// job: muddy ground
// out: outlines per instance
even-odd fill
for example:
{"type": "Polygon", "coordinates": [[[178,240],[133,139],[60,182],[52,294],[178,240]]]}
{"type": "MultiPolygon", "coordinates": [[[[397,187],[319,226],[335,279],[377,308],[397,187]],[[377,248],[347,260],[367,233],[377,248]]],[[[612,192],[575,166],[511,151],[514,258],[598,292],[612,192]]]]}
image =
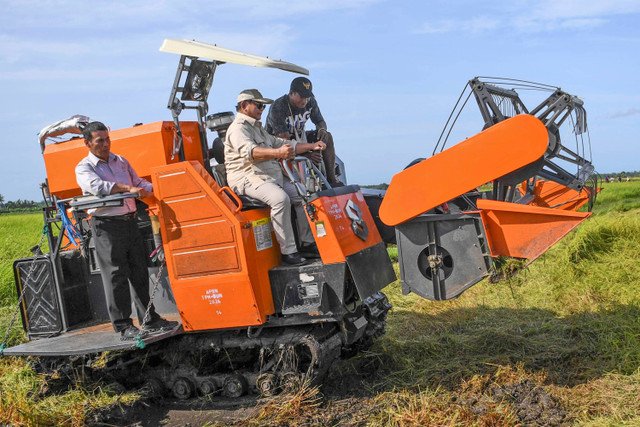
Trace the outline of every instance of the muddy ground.
{"type": "MultiPolygon", "coordinates": [[[[88,421],[91,426],[115,425],[136,427],[159,426],[171,426],[234,425],[255,424],[255,418],[270,399],[247,396],[237,399],[231,399],[215,396],[182,401],[171,398],[142,400],[131,407],[113,409],[90,415],[88,421]]],[[[294,425],[298,426],[331,425],[362,426],[367,425],[376,411],[372,398],[383,389],[376,385],[384,375],[384,368],[365,365],[346,375],[342,372],[326,379],[322,387],[318,405],[307,408],[295,418],[277,425],[294,425]]],[[[504,403],[510,404],[515,412],[516,424],[528,426],[559,426],[571,424],[569,418],[557,400],[529,379],[513,384],[501,384],[491,383],[480,392],[463,394],[451,400],[450,405],[459,405],[480,416],[495,404],[504,403]]],[[[271,425],[267,420],[258,425],[271,425]]]]}

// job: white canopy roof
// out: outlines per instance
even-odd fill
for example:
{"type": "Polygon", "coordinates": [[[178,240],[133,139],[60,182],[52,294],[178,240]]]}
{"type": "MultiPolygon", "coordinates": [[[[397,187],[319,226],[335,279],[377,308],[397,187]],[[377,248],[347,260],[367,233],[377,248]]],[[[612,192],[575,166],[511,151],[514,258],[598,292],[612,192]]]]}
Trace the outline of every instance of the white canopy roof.
{"type": "Polygon", "coordinates": [[[226,62],[252,66],[276,68],[287,71],[301,74],[308,75],[309,71],[307,69],[288,62],[263,57],[223,48],[213,45],[192,40],[180,39],[165,39],[159,51],[208,59],[220,62],[226,62]]]}

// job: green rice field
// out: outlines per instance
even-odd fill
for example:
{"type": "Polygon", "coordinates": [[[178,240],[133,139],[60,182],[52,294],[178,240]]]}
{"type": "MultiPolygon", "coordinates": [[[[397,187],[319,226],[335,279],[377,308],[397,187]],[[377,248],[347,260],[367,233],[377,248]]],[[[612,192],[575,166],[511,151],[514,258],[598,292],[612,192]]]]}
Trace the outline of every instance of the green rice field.
{"type": "MultiPolygon", "coordinates": [[[[504,281],[485,280],[453,301],[431,302],[412,295],[402,296],[398,281],[385,289],[394,307],[388,316],[387,333],[368,351],[335,364],[323,386],[256,402],[245,411],[224,415],[203,401],[193,404],[193,425],[288,425],[495,426],[537,425],[640,426],[640,234],[640,180],[603,184],[592,217],[532,264],[520,269],[523,263],[502,263],[504,281]]],[[[61,389],[50,379],[34,373],[25,359],[0,357],[0,425],[101,425],[95,414],[113,411],[126,415],[111,420],[105,425],[144,425],[144,415],[151,411],[171,425],[172,411],[168,402],[149,401],[140,393],[123,391],[113,384],[91,383],[80,378],[61,389]]],[[[43,223],[40,214],[21,215],[0,215],[0,333],[3,339],[17,300],[11,264],[16,259],[29,256],[29,248],[39,243],[43,223]]],[[[19,318],[17,326],[10,334],[8,344],[16,344],[24,340],[19,318]]]]}

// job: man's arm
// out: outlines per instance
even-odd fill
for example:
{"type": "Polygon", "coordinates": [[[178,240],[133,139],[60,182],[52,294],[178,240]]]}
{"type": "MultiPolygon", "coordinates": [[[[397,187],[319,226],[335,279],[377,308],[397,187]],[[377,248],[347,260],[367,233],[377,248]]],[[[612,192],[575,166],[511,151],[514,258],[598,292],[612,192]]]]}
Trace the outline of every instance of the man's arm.
{"type": "Polygon", "coordinates": [[[288,95],[284,95],[286,96],[276,99],[269,109],[266,121],[266,130],[271,134],[286,140],[292,139],[290,133],[286,120],[289,114],[288,106],[288,95]]]}
{"type": "Polygon", "coordinates": [[[296,154],[300,154],[305,153],[309,151],[321,151],[325,149],[326,145],[323,141],[319,140],[319,141],[312,143],[300,143],[296,144],[295,151],[296,154]]]}
{"type": "Polygon", "coordinates": [[[145,197],[151,193],[151,191],[147,191],[145,188],[133,186],[126,184],[112,182],[103,180],[88,163],[81,163],[77,165],[75,170],[77,182],[83,192],[94,195],[106,195],[127,192],[136,192],[140,194],[140,197],[145,197]]]}
{"type": "Polygon", "coordinates": [[[273,159],[290,159],[295,157],[295,153],[294,148],[289,144],[287,143],[282,145],[278,148],[271,148],[261,147],[257,146],[253,148],[252,153],[253,160],[258,162],[273,159]]]}
{"type": "Polygon", "coordinates": [[[317,141],[325,141],[327,130],[327,124],[323,117],[316,99],[315,100],[315,96],[310,102],[311,111],[310,118],[316,127],[317,133],[317,141]]]}
{"type": "Polygon", "coordinates": [[[246,127],[237,127],[228,131],[225,144],[229,144],[233,150],[237,152],[242,157],[248,158],[252,163],[275,159],[283,159],[295,157],[294,144],[293,146],[285,140],[277,138],[264,132],[264,136],[275,139],[273,145],[277,148],[270,148],[258,146],[254,141],[252,133],[246,127]]]}
{"type": "Polygon", "coordinates": [[[150,195],[153,195],[152,191],[147,191],[145,188],[141,187],[132,186],[124,184],[115,183],[112,188],[110,194],[130,192],[134,193],[138,193],[140,198],[144,198],[150,195]]]}
{"type": "Polygon", "coordinates": [[[129,190],[125,191],[135,192],[139,193],[141,198],[153,195],[153,187],[151,183],[145,179],[139,177],[137,173],[127,160],[123,158],[127,165],[129,173],[133,186],[129,186],[129,190]]]}
{"type": "Polygon", "coordinates": [[[318,132],[322,131],[326,131],[327,129],[327,125],[325,121],[323,120],[318,123],[314,123],[318,132]]]}
{"type": "Polygon", "coordinates": [[[319,133],[321,129],[325,131],[327,130],[327,125],[320,110],[319,106],[315,97],[310,100],[308,107],[309,106],[311,112],[310,117],[311,121],[313,122],[316,128],[319,133]]]}

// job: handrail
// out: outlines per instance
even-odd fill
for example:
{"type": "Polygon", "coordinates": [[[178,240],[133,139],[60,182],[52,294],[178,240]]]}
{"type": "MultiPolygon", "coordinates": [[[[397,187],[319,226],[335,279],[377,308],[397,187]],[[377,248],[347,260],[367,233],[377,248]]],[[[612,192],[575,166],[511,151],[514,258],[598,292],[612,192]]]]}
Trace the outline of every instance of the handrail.
{"type": "Polygon", "coordinates": [[[227,191],[227,195],[229,195],[236,201],[237,207],[234,213],[237,213],[241,211],[243,207],[243,204],[241,200],[238,195],[235,194],[232,189],[228,186],[222,186],[218,191],[219,194],[225,191],[227,191]]]}

